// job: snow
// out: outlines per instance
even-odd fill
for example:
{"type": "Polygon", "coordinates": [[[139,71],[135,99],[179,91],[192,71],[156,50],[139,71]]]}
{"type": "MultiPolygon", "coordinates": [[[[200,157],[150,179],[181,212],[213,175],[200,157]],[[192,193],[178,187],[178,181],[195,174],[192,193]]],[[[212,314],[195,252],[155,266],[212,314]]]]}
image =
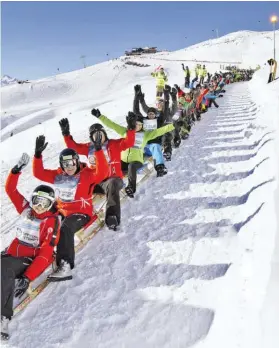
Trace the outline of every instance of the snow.
{"type": "Polygon", "coordinates": [[[2,87],[12,84],[16,83],[18,80],[15,78],[13,78],[8,75],[4,75],[1,79],[1,87],[2,87]]]}
{"type": "MultiPolygon", "coordinates": [[[[191,59],[206,59],[214,63],[205,63],[211,73],[220,68],[220,63],[241,61],[240,66],[260,64],[262,68],[256,72],[252,81],[227,86],[224,98],[218,100],[221,108],[209,110],[194,127],[189,138],[174,152],[172,162],[167,162],[168,174],[162,178],[156,178],[155,174],[138,188],[135,198],[123,203],[121,230],[117,233],[106,230],[99,232],[83,250],[77,254],[73,281],[51,285],[10,324],[12,337],[5,346],[22,348],[85,347],[204,348],[222,347],[231,348],[274,348],[279,346],[278,324],[279,256],[278,209],[278,148],[279,80],[266,84],[269,71],[265,63],[272,52],[271,33],[237,32],[218,39],[208,41],[183,50],[134,59],[150,63],[150,68],[126,66],[121,59],[103,63],[78,71],[34,81],[29,85],[11,85],[2,89],[2,128],[1,163],[2,189],[8,172],[23,151],[33,155],[36,136],[43,133],[49,143],[44,156],[46,167],[58,167],[58,153],[65,147],[57,121],[64,117],[69,117],[72,134],[77,141],[88,141],[88,126],[97,121],[90,113],[91,107],[99,107],[104,114],[125,125],[125,116],[132,107],[133,85],[141,84],[149,105],[155,103],[154,80],[149,76],[152,70],[163,62],[171,83],[182,84],[183,74],[178,60],[191,59]]],[[[18,215],[6,196],[2,193],[1,230],[2,248],[15,236],[13,227],[18,215]]],[[[32,177],[30,163],[20,178],[20,189],[28,198],[39,181],[32,177]]],[[[110,137],[116,137],[115,132],[109,131],[110,137]]]]}

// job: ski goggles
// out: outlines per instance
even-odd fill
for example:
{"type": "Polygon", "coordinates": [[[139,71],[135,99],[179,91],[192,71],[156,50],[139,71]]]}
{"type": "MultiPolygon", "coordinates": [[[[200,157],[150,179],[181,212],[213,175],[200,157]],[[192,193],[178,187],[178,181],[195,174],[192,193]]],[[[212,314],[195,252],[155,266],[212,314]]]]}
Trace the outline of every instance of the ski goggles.
{"type": "Polygon", "coordinates": [[[76,167],[77,163],[76,165],[76,160],[72,159],[68,159],[70,160],[65,160],[61,162],[61,163],[64,169],[65,168],[71,168],[76,167]]]}
{"type": "Polygon", "coordinates": [[[43,208],[44,209],[49,209],[53,203],[53,201],[46,197],[36,195],[32,197],[32,206],[35,207],[39,207],[39,206],[43,208]]]}

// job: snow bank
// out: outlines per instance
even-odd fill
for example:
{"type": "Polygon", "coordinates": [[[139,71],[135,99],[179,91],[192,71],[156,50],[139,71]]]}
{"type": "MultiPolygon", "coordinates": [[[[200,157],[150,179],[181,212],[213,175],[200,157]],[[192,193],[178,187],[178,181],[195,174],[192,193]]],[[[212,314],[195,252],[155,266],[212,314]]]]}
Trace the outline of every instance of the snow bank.
{"type": "Polygon", "coordinates": [[[277,348],[279,341],[278,323],[279,319],[279,304],[278,300],[279,286],[279,260],[278,201],[279,129],[278,117],[279,113],[279,80],[267,85],[269,66],[263,65],[263,68],[258,71],[249,85],[251,97],[255,102],[254,108],[257,112],[257,116],[246,135],[250,140],[261,135],[266,138],[261,150],[255,156],[256,162],[265,161],[261,166],[261,175],[257,177],[253,174],[249,181],[253,182],[257,189],[248,199],[243,208],[243,213],[246,218],[245,224],[241,227],[236,248],[234,252],[237,256],[226,275],[226,283],[219,289],[215,319],[206,340],[197,344],[195,348],[207,347],[206,348],[226,346],[228,348],[242,347],[265,348],[277,348]],[[253,215],[247,215],[252,205],[258,208],[253,215]],[[245,246],[244,253],[236,251],[240,245],[245,246]],[[263,185],[269,181],[267,186],[263,185]]]}

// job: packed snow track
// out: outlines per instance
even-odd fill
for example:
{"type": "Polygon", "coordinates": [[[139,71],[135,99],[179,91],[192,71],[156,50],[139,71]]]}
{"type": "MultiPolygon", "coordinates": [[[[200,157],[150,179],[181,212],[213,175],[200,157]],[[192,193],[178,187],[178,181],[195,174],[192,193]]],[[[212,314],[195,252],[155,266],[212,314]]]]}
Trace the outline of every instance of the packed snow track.
{"type": "MultiPolygon", "coordinates": [[[[219,109],[212,108],[194,127],[189,138],[175,151],[166,177],[156,178],[154,172],[148,181],[140,186],[134,200],[125,202],[122,213],[122,223],[120,232],[112,232],[104,229],[77,255],[73,281],[58,283],[51,283],[42,294],[11,322],[12,336],[7,346],[25,348],[83,347],[114,348],[126,347],[141,348],[162,348],[211,347],[210,342],[216,342],[215,335],[222,322],[228,323],[219,334],[219,345],[228,348],[257,346],[243,341],[243,331],[248,319],[253,321],[254,310],[253,303],[264,291],[259,284],[253,289],[254,297],[250,300],[246,295],[254,284],[250,280],[249,269],[260,238],[257,233],[258,216],[266,209],[265,188],[274,184],[269,155],[274,136],[272,130],[257,124],[257,118],[263,112],[254,101],[249,91],[248,83],[239,83],[228,87],[219,109]],[[247,314],[239,320],[238,312],[247,314]]],[[[256,340],[255,326],[247,325],[247,336],[254,336],[256,340]]]]}

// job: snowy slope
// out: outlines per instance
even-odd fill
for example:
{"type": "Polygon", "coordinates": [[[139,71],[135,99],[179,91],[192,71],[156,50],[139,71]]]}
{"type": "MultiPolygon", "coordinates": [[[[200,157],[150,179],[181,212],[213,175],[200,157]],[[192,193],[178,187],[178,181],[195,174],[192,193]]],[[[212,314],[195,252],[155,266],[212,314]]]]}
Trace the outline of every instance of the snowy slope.
{"type": "MultiPolygon", "coordinates": [[[[73,281],[62,284],[52,284],[11,324],[12,337],[7,346],[24,348],[43,347],[143,347],[248,348],[276,348],[279,343],[274,294],[278,283],[274,269],[279,255],[274,246],[278,237],[273,195],[278,181],[278,139],[279,87],[278,80],[266,86],[268,71],[264,66],[251,82],[229,86],[218,110],[210,110],[194,128],[189,139],[174,153],[173,160],[167,164],[169,172],[165,177],[157,179],[154,175],[138,189],[136,198],[123,206],[121,231],[116,233],[101,231],[77,257],[73,281]]],[[[43,132],[50,143],[44,157],[47,167],[57,167],[58,154],[64,147],[57,120],[64,116],[69,117],[72,135],[79,141],[87,141],[89,125],[97,121],[90,114],[90,107],[97,106],[110,117],[124,124],[124,115],[132,108],[133,84],[141,83],[149,103],[154,103],[154,82],[148,74],[155,68],[124,67],[121,59],[74,72],[36,81],[31,85],[9,86],[2,90],[2,118],[6,123],[2,130],[1,156],[2,166],[1,177],[5,179],[9,170],[23,150],[32,155],[36,136],[43,132]],[[14,131],[14,135],[9,138],[9,131],[14,131]]],[[[1,216],[3,247],[14,237],[14,226],[17,216],[6,195],[1,194],[2,209],[1,216]]],[[[20,177],[20,189],[28,198],[38,181],[31,176],[31,164],[20,177]]],[[[179,62],[170,61],[163,64],[168,70],[171,83],[182,84],[183,78],[179,62]]],[[[254,34],[244,32],[230,34],[236,41],[239,35],[262,43],[262,33],[254,34]]],[[[205,50],[203,56],[216,61],[211,46],[202,44],[192,50],[205,50]]],[[[264,65],[267,53],[260,50],[256,63],[249,57],[250,63],[264,65]]],[[[230,52],[231,61],[238,59],[239,51],[235,49],[230,52]]],[[[226,58],[226,49],[219,53],[220,62],[226,58]]],[[[172,54],[185,60],[183,51],[172,54]]],[[[162,63],[159,57],[154,62],[154,67],[162,63]]],[[[216,63],[207,66],[214,71],[216,63]]]]}

